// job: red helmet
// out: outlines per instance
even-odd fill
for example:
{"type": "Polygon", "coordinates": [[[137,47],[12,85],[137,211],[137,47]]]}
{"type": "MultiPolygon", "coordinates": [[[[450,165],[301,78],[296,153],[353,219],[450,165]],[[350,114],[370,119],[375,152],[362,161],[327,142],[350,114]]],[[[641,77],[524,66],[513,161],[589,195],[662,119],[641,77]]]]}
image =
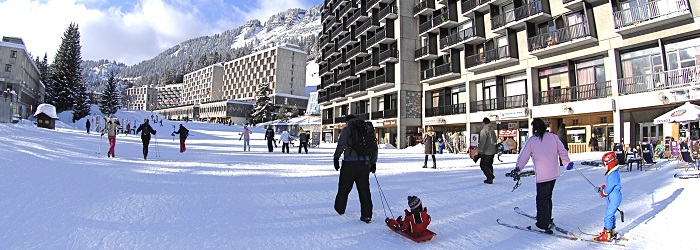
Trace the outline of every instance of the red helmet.
{"type": "Polygon", "coordinates": [[[606,166],[606,173],[618,165],[617,155],[613,152],[606,152],[602,157],[602,161],[605,168],[606,166]]]}

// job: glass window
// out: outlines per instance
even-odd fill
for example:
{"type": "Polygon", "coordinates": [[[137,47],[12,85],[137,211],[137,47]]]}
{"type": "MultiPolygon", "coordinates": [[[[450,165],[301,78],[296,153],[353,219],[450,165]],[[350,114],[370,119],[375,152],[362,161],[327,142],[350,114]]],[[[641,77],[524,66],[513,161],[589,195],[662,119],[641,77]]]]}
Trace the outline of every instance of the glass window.
{"type": "Polygon", "coordinates": [[[665,45],[666,49],[666,55],[670,70],[673,70],[681,68],[693,67],[700,64],[700,37],[677,42],[665,45]]]}
{"type": "Polygon", "coordinates": [[[623,78],[627,78],[649,74],[663,71],[662,61],[661,60],[659,47],[651,47],[653,48],[642,49],[635,51],[626,52],[620,54],[623,78]]]}
{"type": "Polygon", "coordinates": [[[13,50],[11,52],[11,58],[17,58],[17,51],[13,50]]]}
{"type": "Polygon", "coordinates": [[[11,66],[13,65],[7,64],[5,66],[5,71],[7,72],[11,72],[11,66]]]}

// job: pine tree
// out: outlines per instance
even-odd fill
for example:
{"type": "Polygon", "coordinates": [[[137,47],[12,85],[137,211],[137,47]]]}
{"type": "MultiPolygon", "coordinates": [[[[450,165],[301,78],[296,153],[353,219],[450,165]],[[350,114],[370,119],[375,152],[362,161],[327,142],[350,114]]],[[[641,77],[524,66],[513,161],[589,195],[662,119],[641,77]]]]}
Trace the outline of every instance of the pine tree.
{"type": "Polygon", "coordinates": [[[100,106],[100,111],[107,116],[109,116],[116,113],[119,107],[119,95],[117,92],[117,87],[114,72],[111,72],[104,89],[101,95],[100,106]]]}
{"type": "Polygon", "coordinates": [[[285,122],[289,120],[288,112],[287,111],[285,105],[280,105],[279,109],[277,113],[277,119],[281,121],[285,121],[285,122]]]}
{"type": "Polygon", "coordinates": [[[299,115],[299,110],[297,106],[295,105],[294,105],[291,112],[291,116],[290,118],[298,117],[300,114],[299,115]]]}
{"type": "Polygon", "coordinates": [[[43,99],[45,103],[50,103],[52,99],[50,95],[51,91],[52,83],[51,85],[50,71],[50,67],[48,63],[47,53],[44,54],[43,60],[39,60],[39,57],[36,57],[35,63],[38,69],[39,69],[40,77],[40,81],[44,84],[45,88],[45,95],[43,99]]]}
{"type": "Polygon", "coordinates": [[[271,114],[272,102],[269,96],[270,91],[268,82],[264,82],[259,85],[255,98],[256,98],[256,103],[254,104],[252,116],[253,116],[253,120],[257,123],[265,122],[271,118],[271,114]]]}
{"type": "Polygon", "coordinates": [[[52,104],[56,107],[58,113],[72,108],[74,104],[83,105],[75,100],[80,95],[85,95],[84,91],[80,93],[80,89],[85,89],[82,80],[80,35],[77,24],[71,23],[64,33],[64,37],[51,66],[51,91],[50,95],[52,104]]]}
{"type": "Polygon", "coordinates": [[[90,107],[88,95],[86,88],[84,83],[80,83],[76,88],[74,95],[75,106],[73,106],[73,122],[74,122],[90,114],[90,107]]]}

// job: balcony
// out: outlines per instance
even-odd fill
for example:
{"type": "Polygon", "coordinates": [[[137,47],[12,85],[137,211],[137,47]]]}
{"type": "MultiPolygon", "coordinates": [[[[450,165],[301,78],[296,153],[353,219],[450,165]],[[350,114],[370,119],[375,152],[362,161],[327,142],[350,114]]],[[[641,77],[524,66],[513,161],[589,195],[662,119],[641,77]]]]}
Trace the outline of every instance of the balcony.
{"type": "Polygon", "coordinates": [[[323,81],[323,85],[326,87],[328,87],[339,86],[340,84],[335,82],[333,78],[334,77],[330,77],[330,78],[323,81]]]}
{"type": "Polygon", "coordinates": [[[324,45],[320,48],[325,48],[334,46],[334,43],[329,39],[331,38],[324,38],[326,39],[322,39],[322,45],[324,45]]]}
{"type": "Polygon", "coordinates": [[[325,24],[324,27],[323,33],[328,33],[333,27],[337,25],[335,16],[334,16],[327,21],[329,22],[325,24]]]}
{"type": "Polygon", "coordinates": [[[455,48],[462,50],[464,49],[463,44],[477,44],[485,42],[485,37],[480,37],[475,35],[475,27],[470,27],[472,28],[465,29],[440,39],[440,45],[442,52],[450,49],[455,48]]]}
{"type": "Polygon", "coordinates": [[[340,116],[342,117],[336,117],[332,119],[334,119],[334,123],[338,124],[342,124],[345,123],[345,115],[340,116]]]}
{"type": "Polygon", "coordinates": [[[341,9],[338,14],[340,18],[342,18],[351,10],[356,9],[356,3],[352,2],[350,2],[341,9]]]}
{"type": "Polygon", "coordinates": [[[354,97],[363,96],[367,94],[366,87],[364,82],[359,82],[358,80],[358,82],[346,88],[346,96],[350,97],[354,97]]]}
{"type": "Polygon", "coordinates": [[[426,15],[431,13],[435,11],[435,4],[434,0],[425,0],[418,3],[418,4],[414,6],[413,11],[414,17],[418,16],[419,15],[426,15]]]}
{"type": "Polygon", "coordinates": [[[385,26],[376,30],[376,32],[372,37],[367,40],[366,45],[368,46],[368,50],[371,47],[378,47],[380,43],[381,44],[389,44],[395,42],[396,40],[394,37],[393,26],[385,26]]]}
{"type": "Polygon", "coordinates": [[[501,109],[506,109],[515,108],[526,107],[528,106],[527,99],[527,94],[521,94],[523,95],[507,96],[501,101],[498,101],[498,107],[501,109]]]}
{"type": "Polygon", "coordinates": [[[367,80],[367,90],[370,91],[377,91],[394,87],[395,83],[394,82],[393,73],[388,73],[390,74],[385,73],[385,74],[377,76],[373,78],[367,80]]]}
{"type": "Polygon", "coordinates": [[[369,19],[362,23],[356,30],[356,36],[363,35],[368,31],[373,31],[379,27],[379,26],[374,23],[373,20],[369,19]]]}
{"type": "Polygon", "coordinates": [[[543,12],[542,4],[541,1],[535,1],[491,18],[492,30],[494,33],[505,34],[507,28],[516,29],[524,28],[526,20],[535,23],[542,22],[551,18],[550,14],[543,12]]]}
{"type": "Polygon", "coordinates": [[[490,99],[486,100],[481,100],[470,102],[470,112],[472,113],[486,111],[490,111],[497,110],[496,103],[496,99],[490,99]]]}
{"type": "Polygon", "coordinates": [[[356,64],[355,69],[356,67],[356,74],[364,73],[367,71],[373,71],[379,69],[380,67],[372,62],[372,56],[368,57],[364,60],[356,64]]]}
{"type": "Polygon", "coordinates": [[[331,11],[321,11],[323,12],[321,22],[325,22],[326,20],[330,15],[331,11]]]}
{"type": "Polygon", "coordinates": [[[324,65],[319,67],[319,75],[322,76],[328,75],[329,73],[331,74],[333,73],[329,71],[329,65],[324,65]]]}
{"type": "Polygon", "coordinates": [[[644,75],[626,78],[618,79],[618,87],[621,95],[649,92],[661,90],[679,88],[691,85],[695,85],[700,83],[700,66],[694,66],[675,70],[658,72],[644,75]]]}
{"type": "Polygon", "coordinates": [[[339,57],[331,61],[329,70],[334,70],[341,66],[340,64],[343,63],[343,57],[339,57]]]}
{"type": "Polygon", "coordinates": [[[443,80],[458,77],[460,76],[459,67],[452,67],[452,63],[448,63],[441,65],[422,71],[420,77],[421,83],[432,83],[443,80]]]}
{"type": "Polygon", "coordinates": [[[395,0],[368,0],[367,3],[367,9],[368,11],[371,9],[375,8],[379,8],[379,3],[390,3],[395,0]]]}
{"type": "Polygon", "coordinates": [[[354,71],[354,67],[349,67],[349,68],[342,70],[341,69],[338,75],[338,81],[352,80],[357,78],[354,71]]]}
{"type": "Polygon", "coordinates": [[[394,63],[398,62],[399,55],[397,49],[389,49],[384,51],[380,52],[379,57],[379,61],[380,65],[384,65],[387,63],[394,63]]]}
{"type": "Polygon", "coordinates": [[[322,125],[329,125],[334,123],[334,119],[332,118],[328,118],[326,119],[322,119],[322,125]]]}
{"type": "Polygon", "coordinates": [[[350,44],[350,42],[358,42],[351,36],[353,35],[349,34],[348,35],[340,39],[338,43],[338,48],[340,49],[344,48],[347,44],[350,44]]]}
{"type": "Polygon", "coordinates": [[[339,102],[344,101],[348,99],[346,95],[345,97],[345,89],[343,88],[338,88],[337,90],[331,93],[330,97],[331,101],[335,102],[339,102]]]}
{"type": "Polygon", "coordinates": [[[388,5],[379,11],[379,18],[380,22],[386,22],[386,20],[393,20],[398,18],[398,10],[396,5],[394,4],[390,4],[392,5],[388,5]]]}
{"type": "Polygon", "coordinates": [[[383,119],[384,117],[384,111],[375,111],[371,113],[371,120],[376,120],[383,119]]]}
{"type": "Polygon", "coordinates": [[[489,2],[492,0],[466,0],[462,2],[462,14],[466,17],[474,17],[474,12],[477,11],[483,13],[489,11],[489,2]]]}
{"type": "Polygon", "coordinates": [[[479,71],[505,65],[517,63],[518,59],[510,55],[509,46],[507,45],[491,50],[489,50],[484,52],[469,56],[466,59],[466,64],[467,70],[474,71],[479,71]]]}
{"type": "Polygon", "coordinates": [[[658,0],[634,7],[613,12],[615,28],[618,34],[625,35],[645,30],[651,31],[658,27],[670,24],[687,19],[693,19],[687,0],[658,0]]]}
{"type": "Polygon", "coordinates": [[[439,28],[450,28],[455,27],[459,24],[455,20],[451,20],[450,17],[450,12],[446,11],[442,13],[441,14],[434,17],[429,21],[431,23],[429,28],[427,28],[427,30],[422,30],[428,26],[423,27],[422,25],[420,32],[422,34],[423,34],[427,32],[434,33],[439,33],[439,28]]]}
{"type": "Polygon", "coordinates": [[[610,81],[604,82],[574,86],[568,88],[552,89],[545,91],[534,93],[534,105],[537,106],[550,104],[554,104],[586,100],[604,98],[608,97],[612,95],[610,81]]]}
{"type": "Polygon", "coordinates": [[[580,10],[584,8],[583,3],[584,2],[591,4],[593,6],[597,6],[600,4],[604,3],[608,3],[608,0],[562,0],[563,4],[564,7],[570,10],[575,11],[580,10]]]}
{"type": "Polygon", "coordinates": [[[332,5],[330,10],[332,11],[336,11],[339,7],[344,5],[347,1],[343,0],[336,0],[336,2],[332,5]]]}
{"type": "Polygon", "coordinates": [[[425,46],[418,49],[414,52],[414,60],[418,61],[419,60],[424,60],[422,59],[430,60],[434,59],[438,57],[436,49],[431,49],[430,46],[425,46]]]}
{"type": "Polygon", "coordinates": [[[362,44],[357,44],[356,42],[355,46],[350,49],[346,54],[347,61],[348,60],[352,60],[359,56],[359,57],[363,57],[368,55],[367,50],[362,44]]]}
{"type": "Polygon", "coordinates": [[[528,49],[531,55],[540,56],[553,53],[561,52],[569,49],[580,48],[597,42],[596,38],[591,36],[589,31],[587,22],[576,24],[547,33],[528,38],[528,49]]]}
{"type": "Polygon", "coordinates": [[[448,115],[466,114],[466,103],[458,103],[460,104],[455,104],[436,107],[428,108],[425,110],[426,114],[426,117],[430,117],[448,115]]]}
{"type": "Polygon", "coordinates": [[[398,116],[398,110],[396,109],[387,109],[389,110],[384,110],[384,119],[397,118],[398,116]]]}
{"type": "Polygon", "coordinates": [[[360,22],[367,20],[369,17],[365,14],[363,14],[363,11],[359,9],[356,9],[354,13],[351,15],[347,21],[347,24],[348,26],[354,24],[354,23],[359,21],[360,22]]]}

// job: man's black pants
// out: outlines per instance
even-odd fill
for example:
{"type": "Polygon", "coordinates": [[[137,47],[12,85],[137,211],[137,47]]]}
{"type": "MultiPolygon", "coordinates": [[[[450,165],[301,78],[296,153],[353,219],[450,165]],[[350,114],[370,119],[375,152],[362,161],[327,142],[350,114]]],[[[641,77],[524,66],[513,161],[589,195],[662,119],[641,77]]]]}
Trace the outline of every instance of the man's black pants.
{"type": "Polygon", "coordinates": [[[336,194],[334,209],[340,214],[344,214],[346,209],[348,196],[354,184],[356,185],[361,207],[361,218],[371,218],[373,206],[371,196],[369,178],[369,165],[364,161],[343,161],[340,172],[337,196],[336,194]]]}
{"type": "Polygon", "coordinates": [[[492,181],[495,177],[493,171],[493,167],[494,155],[488,155],[482,154],[480,160],[480,167],[485,176],[487,180],[492,181]]]}

